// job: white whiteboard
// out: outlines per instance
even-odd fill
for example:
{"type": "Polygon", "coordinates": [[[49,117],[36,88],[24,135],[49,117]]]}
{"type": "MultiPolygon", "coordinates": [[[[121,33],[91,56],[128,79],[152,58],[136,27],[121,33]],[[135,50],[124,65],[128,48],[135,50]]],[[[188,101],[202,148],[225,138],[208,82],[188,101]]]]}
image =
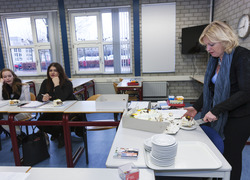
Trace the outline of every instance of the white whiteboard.
{"type": "Polygon", "coordinates": [[[175,72],[175,40],[176,32],[175,34],[176,24],[176,3],[161,3],[159,4],[152,4],[142,5],[142,59],[143,73],[171,72],[175,72]]]}

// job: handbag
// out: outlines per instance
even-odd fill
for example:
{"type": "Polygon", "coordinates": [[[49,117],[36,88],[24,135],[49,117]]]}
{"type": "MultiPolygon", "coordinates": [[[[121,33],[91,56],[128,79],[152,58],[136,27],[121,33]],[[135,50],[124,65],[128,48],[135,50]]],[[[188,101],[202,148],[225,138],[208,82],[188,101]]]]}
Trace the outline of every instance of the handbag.
{"type": "Polygon", "coordinates": [[[22,165],[28,166],[32,166],[50,157],[50,155],[49,155],[44,132],[39,131],[39,132],[31,134],[25,137],[22,142],[23,160],[22,165]]]}

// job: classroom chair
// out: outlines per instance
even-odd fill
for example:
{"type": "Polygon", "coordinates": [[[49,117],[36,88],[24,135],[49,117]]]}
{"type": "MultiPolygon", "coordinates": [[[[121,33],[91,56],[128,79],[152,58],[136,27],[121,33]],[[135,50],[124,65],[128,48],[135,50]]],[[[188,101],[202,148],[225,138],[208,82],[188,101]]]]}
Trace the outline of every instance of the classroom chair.
{"type": "Polygon", "coordinates": [[[222,155],[224,151],[224,144],[223,140],[219,134],[212,128],[208,126],[204,125],[203,125],[199,127],[203,128],[202,129],[207,135],[217,148],[221,153],[222,155]]]}

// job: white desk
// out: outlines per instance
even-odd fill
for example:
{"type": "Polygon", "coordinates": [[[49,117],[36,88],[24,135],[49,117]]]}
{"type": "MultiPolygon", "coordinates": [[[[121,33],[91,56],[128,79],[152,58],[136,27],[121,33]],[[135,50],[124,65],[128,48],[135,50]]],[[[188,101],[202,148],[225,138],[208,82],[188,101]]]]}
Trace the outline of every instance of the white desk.
{"type": "MultiPolygon", "coordinates": [[[[26,180],[53,180],[57,179],[64,180],[93,180],[101,180],[99,179],[106,180],[121,180],[119,176],[118,171],[117,169],[99,168],[33,168],[29,171],[30,175],[26,180]]],[[[141,171],[140,169],[140,175],[139,175],[141,180],[154,180],[154,172],[151,170],[146,169],[142,169],[141,171]]]]}
{"type": "Polygon", "coordinates": [[[65,111],[63,112],[66,113],[123,113],[124,109],[123,108],[119,109],[116,107],[115,106],[115,110],[109,109],[102,110],[100,109],[96,109],[96,101],[77,101],[74,105],[70,107],[65,111]]]}
{"type": "Polygon", "coordinates": [[[121,81],[123,82],[120,82],[117,86],[118,91],[138,91],[139,96],[139,100],[142,101],[143,99],[143,83],[141,78],[134,78],[130,79],[126,78],[121,81]],[[127,83],[131,81],[132,80],[137,80],[139,84],[140,85],[134,85],[130,86],[129,87],[127,83]]]}
{"type": "MultiPolygon", "coordinates": [[[[102,121],[86,122],[83,121],[79,122],[80,121],[68,122],[66,121],[65,131],[67,134],[63,137],[67,137],[64,139],[66,139],[68,148],[66,152],[67,152],[69,160],[69,162],[68,166],[73,168],[78,159],[80,155],[83,151],[84,149],[81,147],[78,149],[76,154],[72,158],[72,148],[69,129],[70,126],[78,125],[81,126],[116,126],[120,123],[118,122],[106,122],[102,121]],[[73,158],[76,157],[77,159],[73,158]]],[[[112,108],[104,110],[100,110],[96,109],[96,101],[77,101],[77,102],[66,110],[64,112],[65,119],[68,120],[68,117],[70,113],[123,113],[124,109],[123,108],[119,109],[115,108],[117,110],[112,110],[112,108]]],[[[86,158],[87,164],[88,162],[88,154],[87,139],[85,134],[84,139],[85,137],[84,142],[86,158]]]]}
{"type": "MultiPolygon", "coordinates": [[[[12,143],[13,151],[15,162],[16,165],[19,166],[21,165],[19,149],[18,148],[16,136],[15,126],[18,125],[49,125],[47,126],[52,125],[63,126],[65,130],[65,119],[62,119],[62,121],[14,121],[14,115],[17,113],[62,113],[68,108],[76,102],[77,101],[64,101],[64,102],[63,106],[53,107],[52,102],[36,108],[24,108],[15,106],[11,106],[9,107],[13,107],[8,110],[9,116],[8,122],[10,129],[11,139],[12,143]]],[[[65,140],[65,147],[66,153],[68,149],[66,137],[65,140]]],[[[67,132],[64,132],[64,135],[71,135],[67,132]]],[[[66,157],[68,160],[68,155],[66,157]]]]}
{"type": "Polygon", "coordinates": [[[0,172],[25,172],[27,171],[32,167],[28,166],[18,166],[20,167],[14,166],[0,166],[0,172]]]}
{"type": "Polygon", "coordinates": [[[76,95],[82,93],[80,92],[84,92],[84,95],[85,101],[88,97],[88,88],[92,87],[93,89],[93,96],[95,93],[95,86],[94,79],[90,78],[79,78],[75,79],[72,79],[73,89],[75,90],[74,94],[76,95]],[[79,90],[76,89],[80,88],[79,89],[79,90]]]}
{"type": "MultiPolygon", "coordinates": [[[[39,107],[33,108],[34,107],[28,108],[21,107],[15,106],[8,106],[11,107],[8,111],[8,113],[62,113],[71,106],[78,101],[74,100],[71,100],[73,101],[64,101],[62,106],[60,106],[54,107],[52,101],[39,107]]],[[[3,108],[0,108],[0,112],[1,110],[3,108]]]]}
{"type": "MultiPolygon", "coordinates": [[[[106,164],[107,167],[111,167],[113,168],[129,162],[133,162],[137,167],[142,168],[147,168],[145,163],[144,152],[144,148],[143,144],[144,140],[151,137],[154,133],[147,132],[124,128],[120,125],[117,132],[109,154],[106,164]],[[130,147],[139,149],[139,155],[137,160],[125,159],[118,159],[112,158],[116,147],[130,147]]],[[[179,130],[175,137],[178,141],[200,141],[208,145],[208,146],[214,153],[222,163],[222,167],[218,169],[208,170],[179,170],[177,171],[173,170],[169,170],[155,171],[155,174],[159,176],[173,176],[196,177],[219,177],[227,180],[230,179],[230,175],[231,167],[228,163],[223,156],[206,135],[200,127],[197,127],[197,129],[192,131],[179,130]]]]}

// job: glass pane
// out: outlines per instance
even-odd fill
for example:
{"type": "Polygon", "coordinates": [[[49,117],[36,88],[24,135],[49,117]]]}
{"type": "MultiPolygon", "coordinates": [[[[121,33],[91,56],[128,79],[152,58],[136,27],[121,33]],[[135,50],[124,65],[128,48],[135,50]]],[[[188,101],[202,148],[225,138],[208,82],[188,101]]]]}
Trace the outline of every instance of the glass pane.
{"type": "Polygon", "coordinates": [[[130,44],[128,43],[126,44],[121,44],[121,72],[124,73],[130,73],[131,71],[131,64],[130,59],[131,61],[130,54],[130,44]]]}
{"type": "Polygon", "coordinates": [[[113,50],[113,45],[104,45],[103,50],[104,48],[104,70],[105,72],[114,73],[114,65],[113,50]]]}
{"type": "Polygon", "coordinates": [[[75,17],[75,28],[76,40],[79,41],[97,40],[98,40],[97,23],[97,17],[95,16],[78,16],[80,17],[75,17]]]}
{"type": "Polygon", "coordinates": [[[78,70],[81,71],[99,71],[100,69],[100,65],[99,48],[97,47],[88,47],[86,48],[77,48],[77,52],[78,66],[78,70]]]}
{"type": "Polygon", "coordinates": [[[7,25],[9,37],[10,45],[12,46],[29,45],[33,44],[32,32],[31,27],[30,18],[16,18],[14,19],[7,19],[7,25]]]}
{"type": "Polygon", "coordinates": [[[12,60],[15,72],[20,75],[35,74],[37,73],[37,71],[34,53],[34,49],[32,48],[11,48],[11,52],[12,60]]]}
{"type": "Polygon", "coordinates": [[[35,19],[36,28],[37,38],[37,42],[40,43],[49,42],[48,24],[48,19],[46,18],[43,18],[39,19],[35,19]]]}
{"type": "Polygon", "coordinates": [[[131,61],[130,42],[130,36],[129,19],[129,13],[127,12],[119,12],[119,19],[120,33],[121,57],[121,72],[124,73],[130,73],[131,71],[131,64],[130,59],[131,61]]]}
{"type": "Polygon", "coordinates": [[[41,68],[41,72],[47,72],[47,70],[48,66],[52,63],[51,58],[51,54],[50,49],[45,49],[37,51],[39,52],[39,60],[41,68]]]}
{"type": "Polygon", "coordinates": [[[130,37],[129,39],[130,36],[128,35],[130,35],[129,31],[130,33],[129,22],[129,13],[127,12],[119,12],[119,16],[120,32],[120,40],[123,41],[129,41],[130,37]]]}
{"type": "Polygon", "coordinates": [[[112,20],[111,13],[102,13],[102,18],[103,34],[103,40],[104,42],[111,41],[113,40],[112,35],[112,20]]]}

